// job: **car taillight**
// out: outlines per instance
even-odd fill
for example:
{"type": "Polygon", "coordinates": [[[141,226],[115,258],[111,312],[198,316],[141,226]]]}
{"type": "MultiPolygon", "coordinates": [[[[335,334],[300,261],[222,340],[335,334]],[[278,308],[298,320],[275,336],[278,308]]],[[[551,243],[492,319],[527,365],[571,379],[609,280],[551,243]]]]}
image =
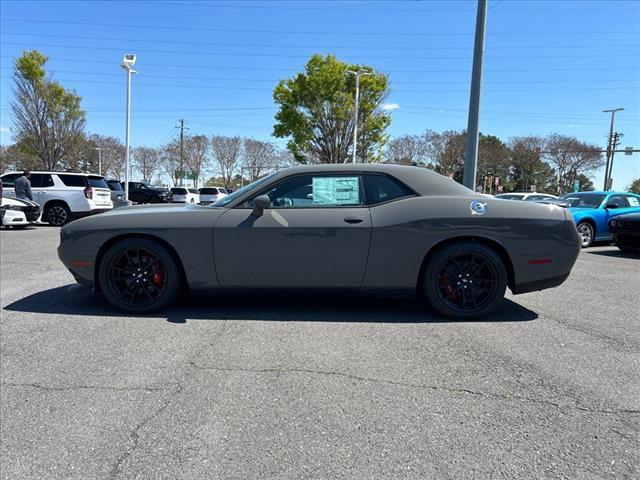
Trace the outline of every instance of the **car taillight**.
{"type": "Polygon", "coordinates": [[[93,197],[93,191],[91,187],[90,186],[86,186],[84,190],[84,194],[87,199],[92,199],[93,197]]]}

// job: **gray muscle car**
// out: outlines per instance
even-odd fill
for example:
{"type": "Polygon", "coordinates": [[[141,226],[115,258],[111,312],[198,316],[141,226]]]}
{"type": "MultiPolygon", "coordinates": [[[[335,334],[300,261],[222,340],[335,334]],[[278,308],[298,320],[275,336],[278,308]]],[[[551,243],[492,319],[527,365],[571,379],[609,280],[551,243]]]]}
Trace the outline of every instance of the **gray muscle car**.
{"type": "Polygon", "coordinates": [[[440,314],[460,318],[485,317],[500,305],[507,286],[516,294],[553,287],[562,283],[568,276],[580,250],[580,241],[571,214],[558,206],[496,199],[479,195],[448,178],[424,168],[377,164],[342,164],[293,167],[274,173],[224,197],[210,206],[152,205],[127,207],[73,222],[61,228],[59,257],[78,282],[90,284],[116,307],[137,313],[168,306],[182,289],[310,289],[326,293],[333,289],[348,289],[397,295],[424,296],[440,314]]]}

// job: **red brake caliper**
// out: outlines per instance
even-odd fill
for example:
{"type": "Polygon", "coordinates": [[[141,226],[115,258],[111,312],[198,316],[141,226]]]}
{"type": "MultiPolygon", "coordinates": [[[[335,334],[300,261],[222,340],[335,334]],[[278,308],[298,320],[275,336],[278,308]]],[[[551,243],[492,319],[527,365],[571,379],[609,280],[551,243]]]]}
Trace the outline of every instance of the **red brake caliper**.
{"type": "Polygon", "coordinates": [[[164,271],[160,265],[157,261],[156,263],[152,265],[153,274],[152,277],[152,281],[157,287],[161,287],[164,285],[165,277],[164,271]]]}

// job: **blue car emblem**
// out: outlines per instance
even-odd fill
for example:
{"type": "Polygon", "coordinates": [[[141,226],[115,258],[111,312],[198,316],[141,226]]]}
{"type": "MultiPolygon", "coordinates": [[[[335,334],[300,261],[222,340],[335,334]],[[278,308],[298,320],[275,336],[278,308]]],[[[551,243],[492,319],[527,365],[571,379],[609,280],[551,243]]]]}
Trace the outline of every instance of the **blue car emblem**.
{"type": "Polygon", "coordinates": [[[484,215],[486,212],[486,203],[475,200],[470,203],[470,207],[472,215],[484,215]]]}

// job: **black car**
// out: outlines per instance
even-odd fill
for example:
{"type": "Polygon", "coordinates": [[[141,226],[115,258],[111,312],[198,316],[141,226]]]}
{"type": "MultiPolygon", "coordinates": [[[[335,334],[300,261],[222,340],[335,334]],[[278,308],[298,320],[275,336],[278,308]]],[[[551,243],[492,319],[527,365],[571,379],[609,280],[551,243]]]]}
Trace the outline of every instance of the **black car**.
{"type": "Polygon", "coordinates": [[[129,182],[129,200],[135,203],[165,203],[171,201],[171,193],[163,189],[160,189],[149,186],[141,182],[129,182]]]}
{"type": "Polygon", "coordinates": [[[608,229],[616,246],[624,253],[640,253],[640,213],[631,213],[616,216],[609,221],[608,229]]]}

